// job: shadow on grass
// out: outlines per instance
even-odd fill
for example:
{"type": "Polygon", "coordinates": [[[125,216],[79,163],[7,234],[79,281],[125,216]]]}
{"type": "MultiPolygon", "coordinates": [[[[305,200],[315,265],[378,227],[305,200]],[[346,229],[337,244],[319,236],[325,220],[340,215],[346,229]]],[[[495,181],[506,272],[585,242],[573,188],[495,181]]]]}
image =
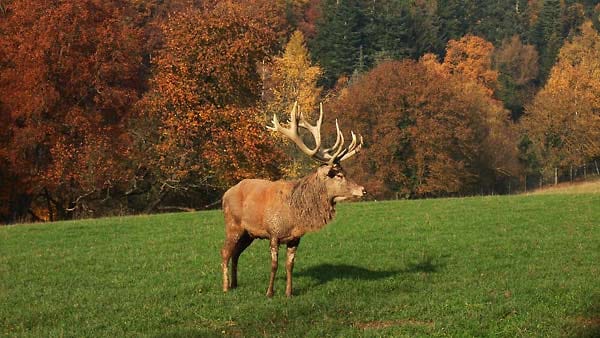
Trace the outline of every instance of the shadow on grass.
{"type": "MultiPolygon", "coordinates": [[[[409,263],[406,269],[401,272],[406,273],[421,273],[419,272],[428,273],[432,273],[436,272],[447,265],[445,263],[440,261],[434,262],[434,259],[431,257],[425,257],[422,261],[415,263],[409,263]]],[[[448,256],[442,256],[445,258],[448,256]]]]}
{"type": "Polygon", "coordinates": [[[316,280],[318,284],[324,284],[333,280],[346,279],[369,280],[375,280],[387,278],[402,272],[401,270],[372,270],[357,266],[342,264],[321,264],[319,265],[310,267],[304,270],[298,272],[297,276],[307,276],[316,280]]]}
{"type": "Polygon", "coordinates": [[[405,269],[379,270],[372,270],[363,267],[345,264],[323,264],[312,266],[298,272],[296,276],[307,276],[316,280],[318,284],[324,284],[333,280],[347,279],[362,280],[378,280],[388,278],[397,275],[407,273],[435,273],[446,264],[436,262],[430,257],[425,257],[422,261],[415,263],[410,263],[405,269]]]}

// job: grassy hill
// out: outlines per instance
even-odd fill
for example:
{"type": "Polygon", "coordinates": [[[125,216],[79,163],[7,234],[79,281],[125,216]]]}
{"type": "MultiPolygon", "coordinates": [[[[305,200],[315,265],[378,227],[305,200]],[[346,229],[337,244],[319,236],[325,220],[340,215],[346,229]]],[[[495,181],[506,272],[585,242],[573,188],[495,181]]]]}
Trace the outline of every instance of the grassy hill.
{"type": "Polygon", "coordinates": [[[573,183],[562,183],[555,186],[548,186],[541,189],[534,190],[531,194],[572,194],[595,193],[600,193],[600,179],[595,179],[597,180],[592,180],[573,183]]]}
{"type": "Polygon", "coordinates": [[[343,336],[594,336],[600,336],[600,194],[542,195],[340,204],[337,219],[323,231],[305,236],[299,247],[295,272],[295,297],[287,300],[284,295],[284,269],[280,268],[273,300],[264,296],[268,281],[270,256],[267,241],[256,241],[240,258],[240,287],[227,294],[222,294],[219,250],[223,239],[223,221],[220,211],[102,219],[0,228],[0,336],[46,336],[343,336]]]}

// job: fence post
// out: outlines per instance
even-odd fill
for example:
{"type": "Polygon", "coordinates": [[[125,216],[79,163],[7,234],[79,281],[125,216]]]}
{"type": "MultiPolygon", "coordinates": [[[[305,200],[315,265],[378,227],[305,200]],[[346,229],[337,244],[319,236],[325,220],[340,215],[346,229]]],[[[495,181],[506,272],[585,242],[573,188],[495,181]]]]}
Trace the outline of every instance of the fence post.
{"type": "Polygon", "coordinates": [[[554,185],[556,186],[558,183],[558,169],[559,168],[555,167],[554,174],[554,185]]]}

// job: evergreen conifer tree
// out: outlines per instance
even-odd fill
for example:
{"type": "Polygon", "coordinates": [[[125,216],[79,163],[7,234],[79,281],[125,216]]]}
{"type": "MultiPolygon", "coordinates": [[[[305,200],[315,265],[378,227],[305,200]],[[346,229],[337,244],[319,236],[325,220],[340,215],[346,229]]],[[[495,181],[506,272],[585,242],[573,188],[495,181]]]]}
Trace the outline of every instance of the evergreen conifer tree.
{"type": "Polygon", "coordinates": [[[532,37],[532,41],[536,46],[540,54],[540,79],[544,82],[556,60],[558,52],[562,44],[563,38],[561,33],[562,29],[561,24],[561,5],[560,0],[545,0],[536,23],[533,28],[532,37]]]}
{"type": "Polygon", "coordinates": [[[332,86],[341,75],[351,75],[358,61],[360,54],[360,49],[363,44],[363,33],[364,19],[362,7],[364,2],[357,0],[324,0],[321,5],[321,17],[317,23],[317,32],[315,37],[310,43],[313,59],[323,67],[324,73],[324,84],[332,86]]]}

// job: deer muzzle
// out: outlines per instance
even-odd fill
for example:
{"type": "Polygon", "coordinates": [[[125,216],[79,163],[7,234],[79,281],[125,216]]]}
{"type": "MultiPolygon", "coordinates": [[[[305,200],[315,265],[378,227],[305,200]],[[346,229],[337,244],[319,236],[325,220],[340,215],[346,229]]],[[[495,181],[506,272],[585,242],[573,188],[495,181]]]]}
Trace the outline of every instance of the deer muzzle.
{"type": "Polygon", "coordinates": [[[363,197],[366,195],[366,191],[364,187],[363,186],[359,186],[352,190],[352,195],[356,197],[363,197]]]}

